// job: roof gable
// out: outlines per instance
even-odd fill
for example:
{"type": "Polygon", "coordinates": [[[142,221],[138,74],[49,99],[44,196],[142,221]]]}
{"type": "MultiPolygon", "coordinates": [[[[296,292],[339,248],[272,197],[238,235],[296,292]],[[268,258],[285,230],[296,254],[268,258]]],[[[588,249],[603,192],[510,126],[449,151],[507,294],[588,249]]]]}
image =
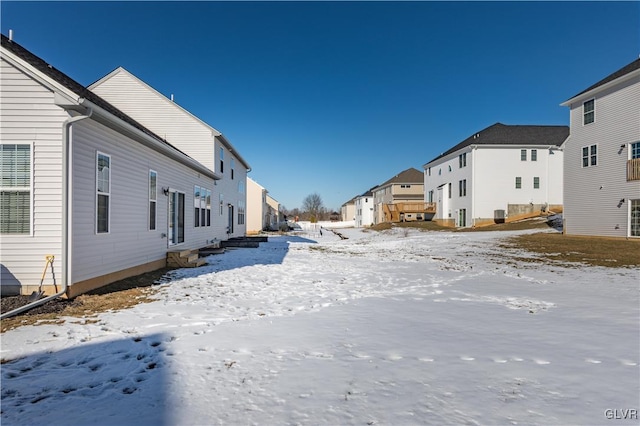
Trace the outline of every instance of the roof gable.
{"type": "Polygon", "coordinates": [[[375,188],[378,188],[394,184],[417,183],[424,183],[424,173],[414,168],[409,168],[396,175],[382,184],[375,188]]]}
{"type": "Polygon", "coordinates": [[[532,145],[552,145],[560,147],[569,135],[569,126],[523,125],[507,125],[500,123],[496,123],[488,127],[464,140],[427,163],[428,164],[432,163],[457,151],[472,145],[500,145],[509,146],[532,145]]]}
{"type": "MultiPolygon", "coordinates": [[[[180,112],[190,120],[202,126],[224,145],[248,170],[250,166],[246,161],[238,152],[235,148],[221,132],[172,100],[168,98],[157,90],[124,68],[120,66],[105,76],[90,85],[89,88],[101,92],[98,89],[101,85],[117,76],[120,78],[125,78],[125,81],[132,82],[140,87],[144,88],[154,99],[157,98],[159,102],[164,102],[164,104],[180,112]]],[[[103,92],[104,97],[108,97],[106,93],[103,92]]]]}

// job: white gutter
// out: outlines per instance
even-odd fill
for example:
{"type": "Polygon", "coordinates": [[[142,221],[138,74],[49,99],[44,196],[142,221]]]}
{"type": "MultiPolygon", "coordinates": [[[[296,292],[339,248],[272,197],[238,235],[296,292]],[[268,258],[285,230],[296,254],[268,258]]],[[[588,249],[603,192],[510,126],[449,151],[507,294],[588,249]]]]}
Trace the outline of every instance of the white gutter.
{"type": "Polygon", "coordinates": [[[62,247],[63,261],[62,266],[63,270],[62,277],[63,285],[60,291],[50,296],[32,302],[13,310],[0,315],[0,319],[8,318],[46,303],[65,294],[71,280],[70,274],[71,266],[70,245],[71,236],[69,222],[70,222],[69,189],[70,175],[69,170],[70,140],[70,129],[72,124],[78,121],[91,117],[93,113],[92,109],[88,108],[87,114],[68,118],[63,124],[63,183],[62,188],[63,195],[62,204],[63,208],[62,229],[62,247]]]}

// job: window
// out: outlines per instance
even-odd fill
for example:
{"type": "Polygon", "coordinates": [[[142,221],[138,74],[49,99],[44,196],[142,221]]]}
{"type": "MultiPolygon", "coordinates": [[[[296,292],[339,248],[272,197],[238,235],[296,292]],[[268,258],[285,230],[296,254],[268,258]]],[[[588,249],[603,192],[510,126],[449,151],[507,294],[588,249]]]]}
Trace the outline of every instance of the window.
{"type": "Polygon", "coordinates": [[[630,158],[633,159],[635,159],[640,158],[640,142],[636,142],[631,144],[630,154],[630,158]]]}
{"type": "Polygon", "coordinates": [[[630,201],[630,236],[640,237],[640,199],[634,199],[630,201]]]}
{"type": "Polygon", "coordinates": [[[169,196],[169,240],[170,244],[178,244],[184,242],[184,226],[185,204],[185,193],[171,192],[169,196]]]}
{"type": "Polygon", "coordinates": [[[448,198],[451,198],[452,196],[452,184],[450,183],[448,183],[448,198]]]}
{"type": "Polygon", "coordinates": [[[428,176],[431,176],[431,167],[429,167],[428,170],[428,176]]]}
{"type": "Polygon", "coordinates": [[[200,195],[200,226],[203,227],[207,226],[207,219],[206,202],[208,190],[204,188],[201,188],[200,195]]]}
{"type": "Polygon", "coordinates": [[[156,222],[157,200],[157,172],[150,170],[149,173],[149,230],[156,230],[156,222]]]}
{"type": "Polygon", "coordinates": [[[592,146],[582,147],[582,167],[586,167],[593,166],[597,165],[597,145],[590,145],[592,146]]]}
{"type": "Polygon", "coordinates": [[[517,189],[521,189],[522,185],[521,186],[522,180],[522,178],[520,177],[516,177],[515,180],[515,188],[517,189]]]}
{"type": "Polygon", "coordinates": [[[31,196],[32,190],[31,169],[32,157],[30,144],[1,144],[0,150],[0,234],[31,234],[31,196]]]}
{"type": "Polygon", "coordinates": [[[466,179],[459,181],[459,196],[461,197],[466,196],[466,179]]]}
{"type": "Polygon", "coordinates": [[[428,193],[428,202],[431,203],[433,202],[434,191],[432,190],[431,189],[428,193]]]}
{"type": "Polygon", "coordinates": [[[97,151],[96,172],[96,233],[109,233],[110,197],[110,164],[111,156],[98,152],[97,151]]]}
{"type": "Polygon", "coordinates": [[[537,161],[537,149],[532,149],[531,152],[531,161],[537,161]]]}
{"type": "Polygon", "coordinates": [[[234,177],[235,161],[234,159],[231,159],[231,178],[233,181],[234,177]]]}
{"type": "Polygon", "coordinates": [[[221,146],[219,150],[220,166],[220,173],[223,173],[224,171],[224,150],[221,146]]]}
{"type": "Polygon", "coordinates": [[[583,120],[584,125],[592,123],[595,121],[595,99],[590,100],[583,103],[583,116],[584,122],[583,120]]]}
{"type": "Polygon", "coordinates": [[[195,186],[194,189],[194,227],[199,227],[200,225],[200,199],[201,195],[200,194],[201,189],[199,186],[195,186]]]}
{"type": "Polygon", "coordinates": [[[243,201],[239,201],[238,204],[238,225],[243,225],[245,222],[245,202],[243,201]]]}
{"type": "Polygon", "coordinates": [[[521,149],[520,158],[521,156],[521,161],[526,161],[527,159],[527,150],[525,149],[521,149]]]}
{"type": "Polygon", "coordinates": [[[540,178],[538,177],[534,177],[533,180],[533,185],[534,189],[539,189],[540,187],[540,178]]]}
{"type": "Polygon", "coordinates": [[[466,167],[466,153],[464,153],[459,155],[459,167],[461,168],[466,167]]]}
{"type": "Polygon", "coordinates": [[[211,226],[211,200],[212,192],[208,190],[207,189],[206,200],[206,226],[211,226]]]}
{"type": "Polygon", "coordinates": [[[406,184],[402,184],[401,187],[402,188],[411,188],[411,185],[406,184]]]}
{"type": "Polygon", "coordinates": [[[240,180],[238,184],[238,193],[240,194],[244,194],[245,192],[245,182],[241,180],[240,180]]]}

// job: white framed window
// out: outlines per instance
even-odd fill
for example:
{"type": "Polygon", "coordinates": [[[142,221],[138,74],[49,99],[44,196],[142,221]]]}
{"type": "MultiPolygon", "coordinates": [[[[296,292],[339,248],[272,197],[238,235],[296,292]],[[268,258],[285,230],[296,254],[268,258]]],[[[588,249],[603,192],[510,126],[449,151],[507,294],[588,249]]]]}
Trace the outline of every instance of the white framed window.
{"type": "Polygon", "coordinates": [[[533,188],[535,189],[539,189],[540,187],[540,178],[538,177],[533,177],[533,188]]]}
{"type": "Polygon", "coordinates": [[[448,198],[452,198],[452,184],[450,183],[448,183],[448,198]]]}
{"type": "Polygon", "coordinates": [[[586,125],[594,122],[595,120],[595,99],[591,99],[583,103],[583,124],[586,125]]]}
{"type": "Polygon", "coordinates": [[[224,173],[224,149],[225,148],[221,147],[219,149],[219,155],[220,173],[224,173]]]}
{"type": "Polygon", "coordinates": [[[32,234],[32,196],[33,190],[32,173],[32,144],[0,144],[0,234],[32,234]]]}
{"type": "Polygon", "coordinates": [[[232,157],[231,162],[231,178],[233,181],[234,177],[235,163],[235,161],[232,157]]]}
{"type": "Polygon", "coordinates": [[[98,151],[96,154],[96,233],[110,233],[110,207],[111,181],[110,177],[111,173],[111,156],[98,151]]]}
{"type": "Polygon", "coordinates": [[[520,160],[523,161],[527,161],[527,150],[525,149],[521,149],[520,156],[520,160]]]}
{"type": "Polygon", "coordinates": [[[597,145],[587,146],[582,148],[582,167],[589,167],[597,165],[597,145]]]}
{"type": "Polygon", "coordinates": [[[401,184],[401,188],[411,188],[411,185],[407,184],[401,184]]]}
{"type": "Polygon", "coordinates": [[[467,164],[466,159],[467,153],[463,153],[459,155],[459,168],[467,167],[466,166],[467,164]]]}
{"type": "Polygon", "coordinates": [[[238,193],[240,194],[244,194],[245,192],[245,182],[241,180],[238,183],[238,193]]]}
{"type": "Polygon", "coordinates": [[[431,189],[428,193],[428,202],[431,203],[433,202],[434,195],[434,191],[432,190],[431,189]]]}
{"type": "Polygon", "coordinates": [[[198,227],[200,226],[201,208],[201,188],[198,186],[194,186],[194,227],[198,227]]]}
{"type": "Polygon", "coordinates": [[[173,191],[169,193],[169,244],[174,245],[179,244],[184,242],[185,234],[185,193],[173,191]]]}
{"type": "Polygon", "coordinates": [[[537,149],[532,149],[531,152],[531,161],[537,161],[537,149]]]}
{"type": "Polygon", "coordinates": [[[635,159],[640,158],[640,142],[637,142],[630,144],[630,159],[635,159]]]}
{"type": "Polygon", "coordinates": [[[207,225],[207,208],[206,210],[207,204],[207,196],[208,190],[204,188],[201,188],[200,195],[200,226],[202,227],[206,227],[207,225]]]}
{"type": "Polygon", "coordinates": [[[156,230],[157,208],[157,172],[153,170],[149,170],[149,220],[148,224],[149,230],[156,230]]]}
{"type": "Polygon", "coordinates": [[[630,232],[630,236],[635,237],[640,237],[640,199],[631,199],[630,202],[630,224],[629,228],[630,232]]]}
{"type": "Polygon", "coordinates": [[[206,226],[211,226],[211,200],[212,192],[208,190],[207,191],[205,203],[206,207],[206,226]]]}
{"type": "Polygon", "coordinates": [[[516,177],[515,180],[515,188],[517,189],[521,189],[522,187],[522,178],[520,177],[516,177]]]}
{"type": "Polygon", "coordinates": [[[245,201],[238,201],[238,225],[244,225],[245,223],[245,201]]]}
{"type": "Polygon", "coordinates": [[[467,194],[467,187],[466,183],[467,183],[466,179],[459,181],[459,196],[462,197],[466,196],[467,194]]]}

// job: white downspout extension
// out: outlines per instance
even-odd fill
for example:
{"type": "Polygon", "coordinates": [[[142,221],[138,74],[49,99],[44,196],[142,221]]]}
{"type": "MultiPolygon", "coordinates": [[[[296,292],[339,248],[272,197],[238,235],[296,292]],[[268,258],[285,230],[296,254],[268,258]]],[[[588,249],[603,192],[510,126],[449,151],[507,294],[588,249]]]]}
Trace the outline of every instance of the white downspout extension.
{"type": "Polygon", "coordinates": [[[91,108],[88,108],[87,115],[80,115],[66,120],[63,124],[63,201],[62,235],[63,273],[63,287],[58,293],[33,302],[13,310],[0,315],[0,320],[24,312],[61,296],[66,293],[70,280],[69,272],[70,268],[71,260],[69,255],[70,251],[70,240],[71,236],[69,222],[69,183],[70,179],[69,174],[69,159],[70,149],[69,151],[70,140],[69,131],[72,123],[91,117],[93,112],[91,108]]]}

